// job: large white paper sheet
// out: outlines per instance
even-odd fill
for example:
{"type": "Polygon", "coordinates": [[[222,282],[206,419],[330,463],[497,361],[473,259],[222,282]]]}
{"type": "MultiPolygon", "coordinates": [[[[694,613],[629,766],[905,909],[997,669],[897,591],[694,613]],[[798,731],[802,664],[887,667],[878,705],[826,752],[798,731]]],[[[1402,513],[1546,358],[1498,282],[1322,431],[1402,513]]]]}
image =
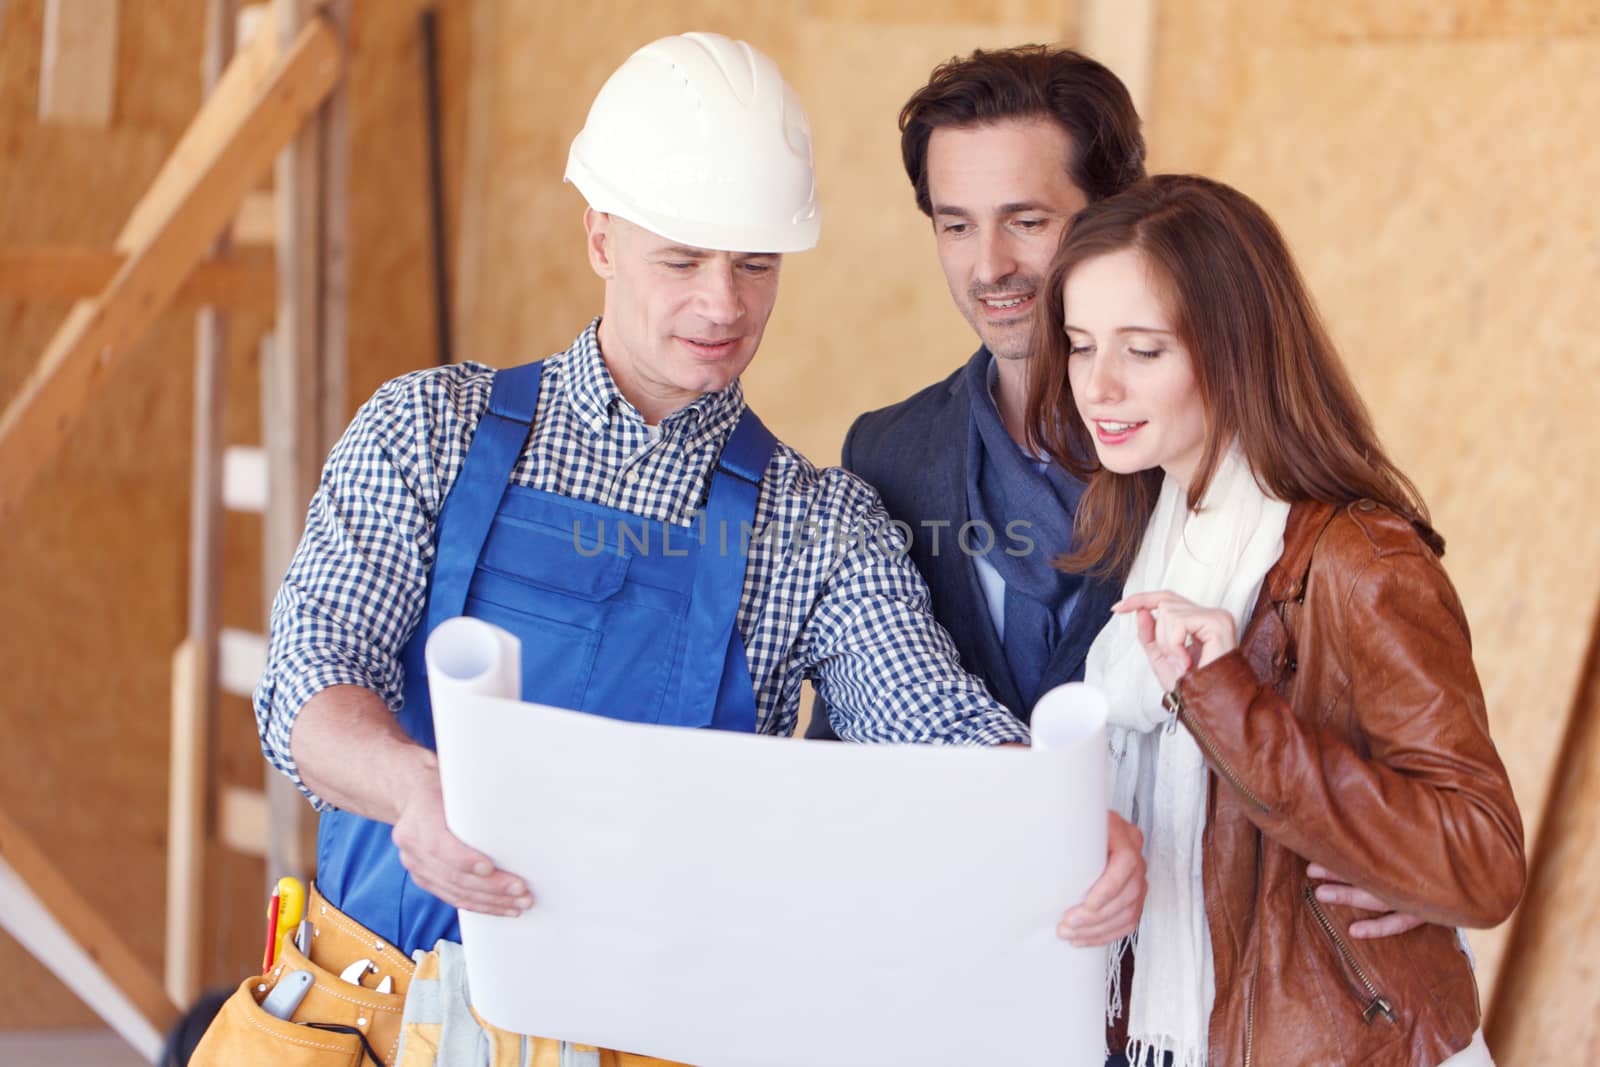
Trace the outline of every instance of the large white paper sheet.
{"type": "Polygon", "coordinates": [[[463,912],[462,929],[474,1007],[501,1028],[716,1067],[1025,1064],[1099,1065],[1103,1060],[1105,950],[1073,948],[1053,932],[1065,908],[1079,901],[1104,866],[1107,789],[1103,698],[1081,686],[1052,691],[1036,710],[1034,750],[832,744],[625,723],[513,700],[515,639],[476,619],[441,625],[427,649],[447,820],[456,835],[530,881],[537,904],[517,919],[463,912]]]}

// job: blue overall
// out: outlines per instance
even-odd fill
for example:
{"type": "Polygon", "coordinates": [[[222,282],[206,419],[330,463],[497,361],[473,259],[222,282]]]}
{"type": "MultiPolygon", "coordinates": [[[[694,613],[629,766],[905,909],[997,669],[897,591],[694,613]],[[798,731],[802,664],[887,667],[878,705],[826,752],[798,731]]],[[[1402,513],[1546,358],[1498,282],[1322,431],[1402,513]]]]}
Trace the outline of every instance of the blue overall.
{"type": "MultiPolygon", "coordinates": [[[[755,694],[735,621],[746,565],[739,531],[753,523],[759,484],[776,442],[752,411],[745,410],[717,464],[699,528],[674,526],[583,501],[508,483],[533,426],[543,365],[534,363],[496,373],[489,404],[438,520],[436,560],[430,577],[425,618],[403,650],[404,701],[398,720],[411,739],[433,750],[435,737],[423,655],[427,636],[440,622],[463,613],[499,625],[522,640],[522,699],[634,721],[754,732],[755,694]],[[734,531],[732,539],[706,531],[734,531]]],[[[432,948],[438,939],[461,940],[456,910],[416,885],[399,861],[389,825],[343,811],[327,811],[319,823],[317,884],[329,902],[406,952],[432,948]]]]}

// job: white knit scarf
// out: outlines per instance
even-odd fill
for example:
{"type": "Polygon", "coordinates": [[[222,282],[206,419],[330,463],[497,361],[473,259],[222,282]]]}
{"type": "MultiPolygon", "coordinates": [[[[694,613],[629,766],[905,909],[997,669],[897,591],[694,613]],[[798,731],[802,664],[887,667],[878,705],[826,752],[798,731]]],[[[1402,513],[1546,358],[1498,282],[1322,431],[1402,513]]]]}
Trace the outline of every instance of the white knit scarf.
{"type": "MultiPolygon", "coordinates": [[[[1185,729],[1162,729],[1172,717],[1161,707],[1162,690],[1138,641],[1134,615],[1117,615],[1098,635],[1087,656],[1086,681],[1108,694],[1112,808],[1139,826],[1145,837],[1148,890],[1138,931],[1111,948],[1108,972],[1108,1014],[1122,1010],[1121,967],[1123,953],[1132,947],[1137,961],[1129,1002],[1128,1062],[1135,1067],[1157,1064],[1170,1052],[1174,1067],[1205,1067],[1209,1017],[1215,996],[1213,960],[1204,904],[1201,843],[1205,819],[1207,771],[1200,749],[1185,729]]],[[[1234,616],[1241,636],[1265,575],[1281,555],[1289,505],[1264,494],[1236,443],[1220,460],[1197,513],[1187,510],[1187,491],[1167,476],[1123,592],[1171,591],[1199,605],[1223,608],[1234,616]]]]}

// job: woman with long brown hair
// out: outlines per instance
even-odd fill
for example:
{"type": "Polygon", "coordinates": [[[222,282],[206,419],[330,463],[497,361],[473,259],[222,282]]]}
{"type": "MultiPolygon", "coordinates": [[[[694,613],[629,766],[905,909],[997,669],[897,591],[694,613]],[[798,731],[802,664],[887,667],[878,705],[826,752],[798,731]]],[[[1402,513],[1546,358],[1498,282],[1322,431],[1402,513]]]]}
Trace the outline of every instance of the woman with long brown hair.
{"type": "Polygon", "coordinates": [[[1029,417],[1040,449],[1086,480],[1072,551],[1058,565],[1120,577],[1125,593],[1088,656],[1088,680],[1106,690],[1112,707],[1113,806],[1145,831],[1149,892],[1137,935],[1112,953],[1111,1006],[1128,1012],[1130,1063],[1415,1065],[1487,1063],[1470,960],[1455,928],[1500,923],[1519,900],[1525,875],[1521,821],[1490,735],[1462,607],[1439,561],[1444,547],[1414,486],[1386,456],[1276,227],[1259,206],[1232,188],[1199,177],[1159,176],[1084,209],[1063,242],[1042,295],[1032,357],[1029,417]],[[1397,937],[1360,942],[1346,932],[1355,911],[1329,902],[1320,885],[1345,880],[1429,922],[1397,937]],[[1134,953],[1132,987],[1121,989],[1121,951],[1134,953]]]}

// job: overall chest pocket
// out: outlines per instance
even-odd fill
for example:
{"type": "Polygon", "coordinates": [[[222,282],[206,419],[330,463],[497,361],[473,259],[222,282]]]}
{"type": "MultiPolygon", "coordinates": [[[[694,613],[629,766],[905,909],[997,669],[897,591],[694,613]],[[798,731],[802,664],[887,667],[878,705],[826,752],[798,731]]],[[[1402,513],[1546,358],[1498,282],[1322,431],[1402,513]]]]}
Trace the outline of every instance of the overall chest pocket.
{"type": "Polygon", "coordinates": [[[613,534],[598,539],[592,529],[567,528],[503,513],[494,522],[481,553],[468,595],[468,613],[501,626],[521,639],[523,699],[635,721],[655,721],[674,663],[668,650],[677,651],[684,598],[646,583],[630,580],[634,562],[631,547],[613,534]]]}

